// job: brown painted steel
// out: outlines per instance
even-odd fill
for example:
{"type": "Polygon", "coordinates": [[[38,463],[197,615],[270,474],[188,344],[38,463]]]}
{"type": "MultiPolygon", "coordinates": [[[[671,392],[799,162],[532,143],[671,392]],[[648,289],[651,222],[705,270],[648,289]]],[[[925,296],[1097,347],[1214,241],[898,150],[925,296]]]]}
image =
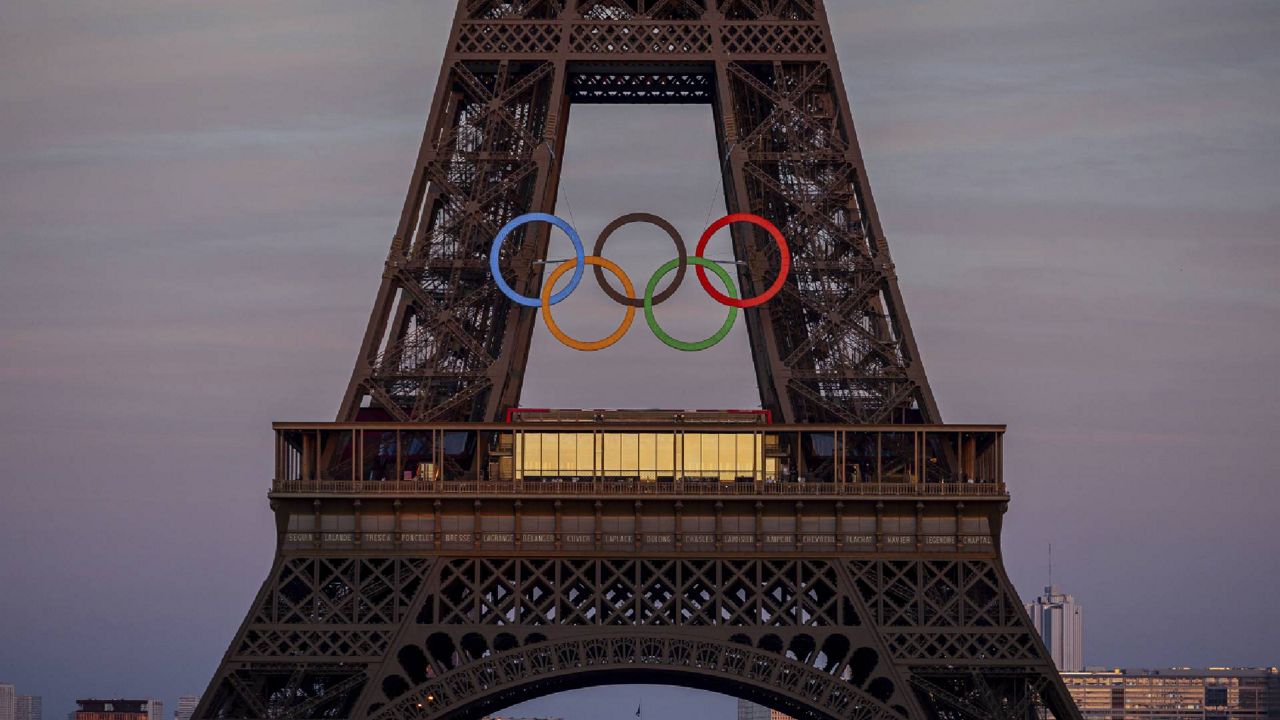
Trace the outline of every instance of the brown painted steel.
{"type": "MultiPolygon", "coordinates": [[[[279,537],[273,567],[195,712],[197,718],[477,718],[523,700],[570,688],[625,682],[662,682],[715,690],[755,700],[805,720],[1079,717],[1002,568],[999,531],[1008,500],[1001,457],[1003,426],[940,426],[867,179],[821,0],[459,0],[430,115],[373,309],[336,423],[277,423],[276,473],[269,493],[279,537]],[[501,424],[503,411],[518,404],[536,311],[507,302],[489,278],[487,253],[498,228],[520,213],[554,211],[569,110],[573,103],[707,103],[713,108],[728,211],[757,213],[783,229],[793,254],[790,275],[778,298],[745,314],[763,407],[783,424],[501,424]],[[539,432],[724,432],[772,434],[789,468],[774,481],[709,483],[687,478],[604,477],[511,479],[508,438],[522,429],[539,432]]],[[[500,262],[515,291],[532,296],[541,283],[549,229],[538,223],[512,233],[500,262]]],[[[731,229],[743,296],[759,293],[779,272],[776,246],[748,225],[731,229]]]]}
{"type": "MultiPolygon", "coordinates": [[[[553,212],[571,103],[700,102],[713,106],[729,211],[761,214],[783,230],[792,249],[792,269],[784,292],[767,306],[745,312],[763,407],[790,422],[932,422],[939,418],[918,354],[866,178],[826,20],[821,3],[727,0],[705,8],[702,2],[461,3],[427,131],[369,326],[338,419],[498,420],[506,408],[517,405],[536,311],[507,302],[489,280],[486,260],[492,238],[503,223],[524,212],[553,212]]],[[[516,292],[534,297],[540,284],[549,228],[535,224],[512,235],[501,263],[516,292]]],[[[779,258],[768,237],[748,225],[731,228],[744,297],[761,291],[777,274],[779,258]]]]}
{"type": "MultiPolygon", "coordinates": [[[[609,223],[600,233],[592,249],[591,255],[603,256],[603,248],[613,232],[625,225],[633,223],[647,223],[655,226],[667,234],[672,240],[676,248],[677,258],[680,262],[676,268],[674,277],[663,290],[653,296],[652,305],[659,305],[675,293],[683,281],[687,267],[687,248],[680,233],[665,218],[649,213],[631,213],[619,217],[609,223]]],[[[644,298],[629,298],[611,286],[604,273],[603,267],[594,266],[595,276],[601,288],[612,300],[621,304],[639,308],[644,306],[644,298]]]]}

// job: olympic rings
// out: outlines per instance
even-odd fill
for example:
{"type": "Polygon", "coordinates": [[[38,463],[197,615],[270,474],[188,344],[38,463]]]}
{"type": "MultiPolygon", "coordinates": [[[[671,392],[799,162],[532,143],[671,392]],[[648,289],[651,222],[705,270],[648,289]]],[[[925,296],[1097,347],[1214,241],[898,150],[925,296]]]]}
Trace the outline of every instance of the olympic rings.
{"type": "MultiPolygon", "coordinates": [[[[607,225],[597,239],[592,252],[596,256],[600,256],[606,242],[613,232],[624,225],[635,222],[646,222],[661,228],[672,238],[678,252],[676,277],[664,291],[653,297],[653,305],[661,304],[675,292],[683,281],[687,259],[687,250],[680,234],[669,222],[658,216],[646,213],[631,213],[617,218],[607,225]]],[[[611,287],[605,277],[602,269],[598,265],[595,269],[595,275],[602,290],[615,302],[633,307],[641,307],[645,305],[642,300],[623,296],[611,287]]]]}
{"type": "Polygon", "coordinates": [[[735,222],[747,222],[767,230],[778,245],[780,257],[780,273],[773,283],[764,293],[753,298],[740,300],[726,296],[715,289],[710,283],[702,266],[697,266],[696,271],[700,284],[709,295],[719,303],[739,308],[750,308],[765,303],[780,291],[789,272],[790,260],[789,248],[779,229],[769,221],[756,215],[745,213],[736,213],[721,218],[706,229],[700,239],[695,252],[695,256],[701,258],[710,238],[721,228],[735,222]]]}
{"type": "Polygon", "coordinates": [[[571,225],[559,217],[544,213],[527,213],[514,218],[501,228],[491,246],[489,260],[490,271],[499,290],[515,303],[525,307],[539,307],[548,329],[562,344],[577,350],[594,351],[610,347],[619,341],[633,323],[636,308],[644,308],[646,322],[656,337],[670,347],[684,351],[702,350],[718,344],[732,330],[739,309],[759,306],[777,295],[788,278],[791,260],[789,248],[780,230],[767,220],[754,214],[736,213],[718,219],[703,232],[693,257],[689,256],[682,237],[670,223],[658,216],[646,213],[632,213],[621,216],[609,223],[597,238],[591,255],[586,255],[580,237],[571,225]],[[573,243],[575,257],[559,265],[548,277],[537,299],[516,293],[502,276],[499,259],[502,246],[508,235],[522,225],[535,221],[546,222],[564,231],[573,243]],[[764,293],[748,299],[741,298],[729,271],[703,255],[710,239],[717,231],[735,222],[746,222],[764,229],[772,236],[779,249],[780,267],[778,276],[764,293]],[[668,334],[657,322],[653,307],[670,298],[682,283],[686,267],[693,263],[700,284],[712,298],[730,309],[726,320],[712,336],[696,342],[681,341],[668,334]],[[568,336],[559,328],[551,314],[551,306],[562,301],[577,288],[587,265],[592,265],[599,286],[610,298],[626,307],[626,315],[617,329],[606,337],[593,341],[581,341],[568,336]],[[649,223],[663,230],[676,244],[677,257],[663,264],[648,281],[643,296],[638,298],[629,278],[618,265],[600,256],[606,242],[615,231],[624,225],[637,222],[649,223]],[[707,267],[721,280],[728,294],[722,293],[712,286],[706,274],[707,267]],[[625,294],[619,293],[603,275],[606,269],[622,282],[625,294]],[[553,293],[556,284],[571,268],[574,272],[566,288],[553,293]],[[674,269],[677,274],[662,292],[656,292],[658,283],[674,269]]]}
{"type": "MultiPolygon", "coordinates": [[[[552,272],[542,290],[541,303],[542,315],[547,328],[560,342],[573,349],[584,351],[595,351],[610,347],[621,339],[629,329],[634,319],[635,308],[627,306],[623,322],[613,333],[597,341],[579,341],[562,332],[551,315],[550,306],[551,290],[562,275],[573,266],[580,272],[584,264],[578,263],[571,267],[567,260],[552,272]]],[[[587,256],[584,263],[600,268],[607,269],[620,279],[628,296],[633,296],[635,291],[629,278],[620,267],[611,261],[597,256],[587,256]]]]}
{"type": "MultiPolygon", "coordinates": [[[[687,342],[676,339],[664,331],[659,325],[653,311],[656,299],[653,292],[660,279],[676,267],[683,269],[680,257],[666,263],[658,269],[648,282],[643,301],[646,321],[650,329],[657,338],[670,347],[683,351],[700,351],[718,344],[728,333],[734,325],[738,311],[737,307],[730,306],[728,316],[718,331],[706,339],[695,342],[687,342]]],[[[694,257],[687,260],[696,266],[709,268],[720,278],[732,298],[737,298],[738,294],[731,277],[727,271],[711,261],[701,257],[694,257]]]]}
{"type": "Polygon", "coordinates": [[[567,287],[551,297],[548,304],[553,305],[562,301],[576,288],[581,279],[585,265],[585,252],[582,242],[575,229],[564,220],[556,216],[543,213],[527,213],[514,218],[502,227],[495,238],[490,251],[490,270],[498,289],[515,303],[528,307],[539,307],[542,303],[536,298],[531,298],[516,293],[502,276],[499,265],[499,256],[501,247],[507,236],[519,226],[535,221],[547,222],[559,228],[569,236],[575,251],[575,271],[567,287]]]}

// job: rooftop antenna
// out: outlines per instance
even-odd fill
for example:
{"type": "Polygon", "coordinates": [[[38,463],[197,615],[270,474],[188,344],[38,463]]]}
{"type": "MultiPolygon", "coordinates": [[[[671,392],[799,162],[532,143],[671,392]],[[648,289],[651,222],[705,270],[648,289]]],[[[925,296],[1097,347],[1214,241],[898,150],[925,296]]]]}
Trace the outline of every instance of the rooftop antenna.
{"type": "Polygon", "coordinates": [[[1052,587],[1053,586],[1052,579],[1052,544],[1051,540],[1048,544],[1048,574],[1049,586],[1052,587]]]}

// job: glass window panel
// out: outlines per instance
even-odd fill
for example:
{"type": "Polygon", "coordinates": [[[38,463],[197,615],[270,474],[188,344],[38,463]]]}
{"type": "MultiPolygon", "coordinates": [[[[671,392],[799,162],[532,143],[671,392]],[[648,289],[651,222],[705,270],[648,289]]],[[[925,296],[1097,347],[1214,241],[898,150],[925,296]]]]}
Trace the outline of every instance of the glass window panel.
{"type": "Polygon", "coordinates": [[[633,477],[637,475],[638,455],[638,438],[636,434],[628,433],[621,436],[622,446],[622,459],[620,469],[622,477],[633,477]]]}
{"type": "Polygon", "coordinates": [[[701,435],[695,434],[683,434],[683,472],[686,477],[700,477],[702,468],[701,435]]]}
{"type": "Polygon", "coordinates": [[[532,448],[535,441],[532,436],[526,433],[520,433],[516,443],[516,455],[515,459],[517,471],[517,479],[524,479],[526,472],[529,472],[532,461],[532,448]]]}
{"type": "Polygon", "coordinates": [[[656,436],[652,433],[645,433],[638,436],[638,468],[651,474],[656,470],[657,457],[656,436]]]}
{"type": "Polygon", "coordinates": [[[539,433],[525,433],[523,464],[525,471],[529,476],[536,476],[541,474],[542,460],[542,435],[539,433]]]}
{"type": "Polygon", "coordinates": [[[550,473],[551,469],[548,465],[548,459],[555,452],[554,447],[554,438],[544,433],[538,433],[539,442],[537,446],[537,454],[535,460],[534,473],[539,476],[544,476],[550,473]]]}
{"type": "Polygon", "coordinates": [[[704,477],[717,477],[719,457],[718,452],[718,438],[712,434],[702,434],[702,469],[704,477]]]}
{"type": "Polygon", "coordinates": [[[538,442],[537,437],[527,433],[519,433],[516,445],[516,459],[515,457],[517,471],[516,478],[523,481],[525,473],[531,469],[531,459],[536,453],[540,453],[540,449],[535,451],[534,447],[538,442]]]}
{"type": "Polygon", "coordinates": [[[735,472],[735,477],[740,476],[749,476],[753,474],[755,463],[755,436],[748,434],[741,434],[737,436],[737,452],[735,472]]]}
{"type": "Polygon", "coordinates": [[[621,437],[617,434],[607,434],[603,436],[603,455],[604,475],[607,477],[617,477],[620,473],[622,458],[622,444],[621,437]]]}
{"type": "Polygon", "coordinates": [[[594,473],[594,445],[595,435],[588,433],[579,433],[577,436],[577,449],[575,475],[582,477],[591,477],[594,473]]]}
{"type": "Polygon", "coordinates": [[[718,468],[720,480],[728,482],[734,479],[737,462],[736,451],[736,438],[730,435],[719,437],[718,450],[718,468]]]}
{"type": "Polygon", "coordinates": [[[834,452],[834,433],[810,433],[808,437],[810,441],[813,453],[820,458],[828,458],[833,456],[834,452]]]}
{"type": "Polygon", "coordinates": [[[674,476],[674,458],[675,438],[673,434],[665,433],[657,436],[656,447],[657,458],[656,467],[659,475],[668,476],[674,476]]]}
{"type": "Polygon", "coordinates": [[[544,474],[544,456],[546,439],[542,433],[530,435],[531,441],[537,440],[530,443],[527,459],[529,467],[529,471],[531,475],[540,476],[544,474]]]}
{"type": "Polygon", "coordinates": [[[574,475],[577,450],[577,435],[572,433],[565,433],[557,436],[559,443],[559,452],[557,458],[557,476],[562,477],[574,475]]]}
{"type": "Polygon", "coordinates": [[[684,444],[684,463],[686,476],[697,478],[703,476],[705,464],[702,451],[703,439],[701,434],[696,433],[685,436],[684,444]]]}

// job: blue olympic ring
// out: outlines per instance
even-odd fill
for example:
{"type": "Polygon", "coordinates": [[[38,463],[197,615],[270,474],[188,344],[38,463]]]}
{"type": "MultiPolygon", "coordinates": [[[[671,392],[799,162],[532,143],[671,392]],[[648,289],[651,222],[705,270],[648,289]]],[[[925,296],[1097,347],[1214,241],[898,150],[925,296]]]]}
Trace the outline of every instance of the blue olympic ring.
{"type": "Polygon", "coordinates": [[[579,235],[571,225],[559,217],[544,213],[527,213],[514,218],[501,228],[494,240],[490,253],[490,269],[496,284],[500,291],[514,302],[526,307],[541,307],[542,303],[539,298],[532,298],[516,293],[502,276],[499,265],[499,251],[507,236],[518,227],[529,222],[542,221],[557,227],[567,234],[572,243],[575,253],[575,266],[573,274],[567,286],[550,297],[548,304],[553,305],[565,299],[579,284],[585,269],[585,251],[579,235]]]}

